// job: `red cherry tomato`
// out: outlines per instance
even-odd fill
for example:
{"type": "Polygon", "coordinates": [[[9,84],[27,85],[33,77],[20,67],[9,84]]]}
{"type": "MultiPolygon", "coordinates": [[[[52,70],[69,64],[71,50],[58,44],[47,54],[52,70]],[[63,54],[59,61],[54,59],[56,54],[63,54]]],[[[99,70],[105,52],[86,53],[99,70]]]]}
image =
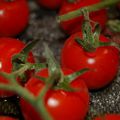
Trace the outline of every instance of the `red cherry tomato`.
{"type": "Polygon", "coordinates": [[[11,117],[4,116],[0,116],[0,120],[19,120],[11,117]]]}
{"type": "Polygon", "coordinates": [[[5,37],[15,36],[17,35],[24,30],[24,29],[28,23],[29,17],[29,11],[28,4],[26,0],[0,0],[0,36],[5,37]]]}
{"type": "MultiPolygon", "coordinates": [[[[25,46],[25,44],[21,41],[17,39],[9,38],[5,37],[7,38],[0,38],[0,73],[1,71],[4,72],[11,73],[12,71],[12,57],[16,54],[20,52],[25,46]]],[[[8,91],[0,90],[0,96],[2,97],[6,96],[10,96],[14,94],[14,93],[8,91]]],[[[32,53],[30,52],[29,54],[28,61],[32,63],[34,63],[34,59],[32,53]]],[[[0,83],[8,83],[8,80],[7,80],[1,76],[0,77],[0,83]]]]}
{"type": "Polygon", "coordinates": [[[54,10],[59,8],[61,5],[63,1],[64,0],[37,0],[38,3],[42,6],[48,9],[54,10]]]}
{"type": "MultiPolygon", "coordinates": [[[[76,10],[83,7],[89,6],[94,4],[99,3],[102,1],[100,0],[75,0],[75,2],[71,3],[70,3],[66,0],[63,3],[61,8],[59,12],[59,15],[61,15],[65,14],[74,10],[76,10]]],[[[81,16],[70,20],[65,21],[60,23],[60,27],[67,33],[69,34],[73,34],[73,33],[81,31],[81,27],[83,22],[83,17],[81,16]]],[[[93,12],[90,13],[90,19],[94,21],[99,23],[103,29],[103,27],[104,27],[107,20],[107,10],[105,9],[101,9],[101,10],[93,12]]]]}
{"type": "Polygon", "coordinates": [[[101,117],[97,117],[93,120],[120,120],[120,115],[118,114],[107,114],[107,115],[101,117]]]}
{"type": "MultiPolygon", "coordinates": [[[[86,52],[81,45],[78,44],[75,40],[76,37],[80,37],[81,39],[82,35],[81,32],[77,32],[79,33],[74,34],[70,37],[66,41],[62,50],[61,57],[61,61],[62,67],[70,68],[71,69],[75,71],[77,71],[84,68],[90,68],[90,71],[87,72],[81,76],[85,81],[89,89],[98,89],[105,86],[111,82],[114,78],[116,75],[118,69],[119,61],[119,50],[112,46],[99,47],[93,52],[86,52]]],[[[100,41],[108,42],[108,40],[105,36],[101,35],[100,36],[100,41]]]]}
{"type": "MultiPolygon", "coordinates": [[[[89,104],[89,96],[87,88],[85,84],[82,80],[77,80],[76,78],[71,84],[72,87],[74,88],[78,88],[78,91],[74,92],[69,92],[62,90],[56,90],[50,89],[47,93],[45,97],[45,105],[47,109],[53,118],[55,120],[83,120],[85,117],[88,110],[89,104]]],[[[32,77],[28,82],[25,87],[36,96],[38,96],[38,94],[44,86],[44,83],[36,78],[32,77]]],[[[40,116],[37,113],[30,104],[22,99],[21,98],[20,104],[21,102],[21,107],[24,114],[28,115],[33,120],[33,119],[37,120],[41,120],[40,116]]],[[[48,70],[46,69],[43,70],[37,73],[37,75],[44,77],[48,77],[48,70]]],[[[63,69],[64,74],[67,75],[72,73],[74,72],[69,69],[63,69]]]]}

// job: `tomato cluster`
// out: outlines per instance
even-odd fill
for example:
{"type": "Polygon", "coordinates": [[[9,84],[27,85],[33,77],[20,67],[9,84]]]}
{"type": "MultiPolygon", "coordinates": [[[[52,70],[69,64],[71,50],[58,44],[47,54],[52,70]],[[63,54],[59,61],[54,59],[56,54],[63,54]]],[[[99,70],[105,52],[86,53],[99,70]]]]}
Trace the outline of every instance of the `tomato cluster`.
{"type": "MultiPolygon", "coordinates": [[[[46,94],[45,99],[45,105],[48,111],[52,116],[54,120],[80,120],[84,119],[88,110],[89,106],[89,95],[88,90],[83,80],[81,79],[75,79],[71,84],[72,87],[76,89],[79,89],[75,92],[68,92],[64,90],[54,90],[50,89],[46,94]]],[[[38,79],[34,77],[32,77],[27,83],[25,86],[26,88],[36,96],[38,96],[39,92],[41,91],[45,84],[46,83],[44,83],[38,79]]],[[[41,120],[40,116],[38,114],[31,105],[26,102],[25,100],[21,99],[21,104],[22,110],[25,114],[29,115],[31,119],[41,120]],[[32,113],[32,114],[29,113],[33,112],[32,113]]],[[[48,71],[47,69],[43,69],[43,70],[36,74],[42,77],[48,77],[48,71]]],[[[73,72],[72,70],[68,69],[62,69],[62,70],[65,75],[72,74],[73,72]]]]}
{"type": "MultiPolygon", "coordinates": [[[[63,29],[66,33],[70,35],[65,42],[63,48],[61,52],[61,73],[63,78],[67,75],[70,75],[84,69],[84,68],[89,69],[87,72],[81,75],[74,79],[70,84],[70,88],[74,89],[74,91],[68,91],[62,88],[58,87],[61,82],[63,82],[63,79],[61,81],[58,77],[54,84],[45,94],[44,99],[45,107],[54,120],[84,120],[90,107],[89,104],[90,101],[89,90],[93,90],[100,89],[106,86],[112,82],[117,73],[119,65],[119,51],[115,44],[109,44],[112,42],[108,38],[101,34],[98,38],[98,40],[92,47],[90,43],[85,47],[83,43],[85,37],[87,36],[87,32],[82,31],[81,27],[84,20],[84,16],[80,16],[67,21],[63,21],[59,24],[61,29],[63,29]],[[91,50],[97,42],[103,44],[100,47],[99,43],[92,52],[91,50]],[[88,46],[89,50],[85,50],[88,46]],[[58,89],[54,89],[57,85],[58,89]],[[76,40],[79,39],[79,42],[76,40]]],[[[14,66],[17,68],[13,63],[14,62],[21,65],[26,64],[18,57],[15,62],[13,60],[14,56],[21,53],[25,49],[26,44],[19,40],[15,38],[9,38],[17,35],[24,30],[29,21],[29,9],[28,4],[26,0],[0,0],[0,61],[0,72],[13,73],[14,66]]],[[[37,0],[37,3],[43,7],[47,8],[52,10],[59,9],[58,15],[63,15],[74,10],[93,5],[101,2],[101,0],[41,0],[37,0]]],[[[36,71],[27,70],[24,75],[27,79],[26,83],[23,86],[21,77],[17,77],[16,80],[24,89],[26,89],[36,98],[38,97],[42,90],[46,85],[46,81],[43,81],[42,78],[50,78],[50,72],[48,68],[46,68],[35,72],[36,71]]],[[[43,119],[35,108],[23,98],[20,98],[20,106],[25,120],[43,120],[43,119]]],[[[92,27],[94,27],[94,23],[98,22],[101,26],[103,30],[108,19],[107,15],[107,11],[105,8],[100,10],[90,13],[90,23],[92,20],[92,27]]],[[[120,115],[108,115],[110,114],[104,116],[95,118],[95,120],[116,120],[120,119],[120,115]]],[[[15,93],[10,91],[0,90],[0,97],[8,97],[13,95],[17,93],[15,93]]],[[[34,64],[35,63],[33,54],[29,50],[27,58],[26,63],[34,64]]],[[[0,76],[0,83],[9,85],[10,81],[2,76],[0,76]]],[[[16,120],[16,119],[4,116],[0,116],[0,120],[16,120]]],[[[63,84],[63,88],[67,84],[63,84]]],[[[95,30],[93,28],[91,33],[95,30]]],[[[85,41],[89,43],[89,41],[85,41]]]]}

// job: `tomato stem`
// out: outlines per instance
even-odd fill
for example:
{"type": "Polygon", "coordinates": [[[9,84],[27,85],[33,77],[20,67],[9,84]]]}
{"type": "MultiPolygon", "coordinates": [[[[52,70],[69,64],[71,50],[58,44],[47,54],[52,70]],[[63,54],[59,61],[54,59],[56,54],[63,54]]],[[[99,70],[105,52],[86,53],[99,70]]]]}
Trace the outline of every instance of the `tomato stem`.
{"type": "Polygon", "coordinates": [[[82,25],[82,35],[83,37],[82,38],[76,37],[75,39],[77,43],[81,45],[84,49],[85,51],[90,52],[94,52],[99,45],[99,41],[100,29],[99,25],[95,23],[96,25],[94,31],[94,33],[92,27],[90,23],[91,22],[89,17],[89,13],[88,13],[87,9],[83,9],[82,11],[82,13],[83,11],[84,21],[82,25]],[[82,39],[84,40],[81,40],[82,39]]]}
{"type": "Polygon", "coordinates": [[[68,0],[69,3],[73,3],[77,0],[68,0]]]}
{"type": "Polygon", "coordinates": [[[75,18],[80,16],[81,14],[82,16],[82,11],[80,10],[85,9],[86,9],[90,12],[96,11],[103,8],[109,7],[113,5],[118,3],[119,1],[120,3],[120,0],[103,0],[103,1],[97,4],[96,4],[89,6],[78,9],[63,15],[59,16],[58,17],[58,22],[67,21],[67,20],[75,18]]]}
{"type": "MultiPolygon", "coordinates": [[[[7,79],[8,81],[9,79],[9,84],[0,83],[0,89],[12,91],[16,92],[16,93],[22,97],[32,105],[33,105],[33,106],[38,112],[40,116],[43,116],[41,117],[45,120],[53,120],[49,114],[46,110],[44,106],[44,96],[49,88],[50,87],[49,84],[45,86],[45,87],[40,94],[41,95],[37,98],[25,88],[24,88],[21,86],[19,84],[16,80],[16,79],[19,75],[23,73],[30,67],[32,66],[26,66],[28,65],[24,66],[20,69],[19,70],[12,73],[11,74],[3,72],[0,72],[0,75],[7,79]]],[[[49,81],[50,83],[50,80],[49,81]]]]}
{"type": "Polygon", "coordinates": [[[114,32],[120,32],[120,20],[116,19],[117,20],[109,20],[107,23],[107,25],[110,29],[111,30],[114,32]]]}

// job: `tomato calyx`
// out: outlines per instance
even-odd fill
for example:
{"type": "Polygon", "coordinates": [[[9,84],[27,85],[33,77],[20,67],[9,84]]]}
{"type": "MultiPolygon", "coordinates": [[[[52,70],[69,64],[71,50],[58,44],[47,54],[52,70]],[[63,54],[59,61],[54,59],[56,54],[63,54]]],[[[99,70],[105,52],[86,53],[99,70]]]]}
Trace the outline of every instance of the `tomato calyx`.
{"type": "Polygon", "coordinates": [[[109,20],[107,23],[108,28],[111,30],[113,31],[111,32],[120,32],[120,25],[119,27],[120,23],[120,20],[116,19],[117,20],[109,20]]]}
{"type": "MultiPolygon", "coordinates": [[[[71,87],[70,83],[74,80],[79,76],[83,74],[89,70],[90,69],[85,68],[72,74],[65,76],[67,75],[64,75],[62,71],[60,66],[59,65],[56,61],[53,54],[46,44],[44,44],[45,48],[45,52],[47,60],[48,66],[49,77],[45,79],[45,78],[44,77],[43,81],[45,80],[45,83],[50,85],[50,88],[57,90],[60,89],[67,91],[77,91],[71,87]]],[[[41,76],[40,79],[42,79],[41,76]]]]}
{"type": "Polygon", "coordinates": [[[111,41],[109,42],[103,42],[99,40],[100,38],[99,39],[101,31],[100,26],[99,24],[94,22],[90,20],[88,11],[86,10],[88,9],[83,9],[82,12],[83,12],[84,20],[82,27],[82,33],[83,39],[79,38],[81,37],[76,37],[75,39],[77,43],[81,45],[84,49],[84,50],[88,52],[92,52],[96,51],[96,48],[104,46],[113,46],[119,49],[120,47],[117,43],[111,41]],[[94,25],[94,28],[92,28],[91,23],[91,21],[94,25]]]}
{"type": "Polygon", "coordinates": [[[46,66],[46,64],[42,63],[36,64],[38,63],[34,63],[34,64],[27,61],[28,57],[29,54],[31,50],[36,44],[37,42],[38,44],[38,40],[34,40],[36,41],[33,41],[29,43],[23,48],[21,52],[17,54],[12,57],[12,64],[13,66],[12,71],[13,73],[18,75],[21,79],[22,82],[22,80],[26,81],[26,79],[27,79],[25,74],[23,74],[25,71],[30,70],[38,70],[42,68],[45,68],[46,66]]]}

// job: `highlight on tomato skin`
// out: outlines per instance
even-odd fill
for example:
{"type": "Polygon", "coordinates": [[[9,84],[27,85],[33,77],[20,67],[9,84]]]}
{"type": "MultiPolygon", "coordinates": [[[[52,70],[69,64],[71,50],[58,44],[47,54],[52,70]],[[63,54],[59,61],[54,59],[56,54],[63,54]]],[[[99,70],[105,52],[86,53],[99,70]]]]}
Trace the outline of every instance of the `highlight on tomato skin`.
{"type": "Polygon", "coordinates": [[[55,10],[60,8],[64,0],[36,0],[39,5],[43,7],[48,9],[55,10]]]}
{"type": "MultiPolygon", "coordinates": [[[[50,89],[47,93],[45,97],[45,105],[48,111],[55,120],[83,120],[85,117],[89,108],[89,95],[88,90],[83,80],[79,80],[75,79],[71,84],[72,87],[74,88],[78,88],[79,90],[75,92],[69,92],[62,90],[58,90],[50,89]]],[[[20,104],[23,113],[27,118],[27,116],[31,116],[29,117],[36,120],[41,120],[41,118],[33,107],[27,102],[23,99],[21,97],[20,104]]],[[[26,88],[36,96],[40,93],[41,89],[43,88],[45,84],[40,80],[39,80],[36,78],[33,77],[26,83],[25,88],[26,88]]],[[[37,73],[37,75],[39,75],[43,77],[48,77],[48,71],[47,69],[43,69],[43,70],[37,73]]],[[[73,71],[69,69],[63,69],[63,71],[65,75],[73,73],[73,71]]]]}
{"type": "MultiPolygon", "coordinates": [[[[116,76],[118,71],[119,61],[119,50],[116,48],[112,46],[109,46],[99,47],[93,52],[86,52],[81,45],[76,42],[75,39],[77,37],[81,38],[82,40],[82,34],[81,32],[77,32],[69,37],[66,41],[63,47],[61,54],[61,61],[62,67],[64,67],[72,69],[73,71],[77,71],[84,68],[88,68],[91,70],[87,72],[83,75],[79,77],[84,80],[88,88],[94,90],[99,89],[103,87],[104,87],[112,82],[116,76]]],[[[100,41],[107,42],[109,42],[108,38],[102,35],[100,35],[100,41]]]]}
{"type": "MultiPolygon", "coordinates": [[[[63,15],[69,12],[71,12],[80,8],[96,4],[101,2],[103,0],[74,0],[74,2],[69,3],[68,1],[70,0],[64,0],[64,1],[59,11],[59,15],[63,15]]],[[[83,21],[83,17],[81,16],[79,17],[78,17],[65,21],[61,21],[60,24],[60,28],[66,33],[71,35],[71,34],[81,31],[81,29],[83,21]]],[[[92,12],[90,14],[90,19],[95,22],[98,22],[103,30],[108,19],[107,11],[106,9],[102,9],[94,12],[92,12]]]]}
{"type": "Polygon", "coordinates": [[[120,120],[120,114],[107,114],[103,116],[96,117],[94,120],[120,120]]]}
{"type": "MultiPolygon", "coordinates": [[[[13,66],[12,63],[12,57],[18,53],[22,51],[22,50],[25,46],[25,42],[24,44],[23,42],[19,40],[14,38],[13,38],[4,37],[0,38],[0,72],[4,72],[11,73],[12,71],[13,66]]],[[[9,91],[1,90],[0,91],[0,97],[3,97],[15,95],[15,93],[9,91]]],[[[35,62],[32,52],[30,52],[28,58],[28,62],[33,63],[35,62]]],[[[0,77],[0,83],[4,83],[8,84],[10,82],[1,76],[0,77]]],[[[29,70],[26,75],[28,76],[29,79],[31,73],[29,70]]],[[[18,82],[22,83],[19,81],[21,79],[18,79],[18,82]]]]}
{"type": "Polygon", "coordinates": [[[13,37],[18,35],[19,34],[24,31],[28,24],[29,20],[29,10],[28,1],[26,0],[0,0],[0,37],[13,37]]]}

